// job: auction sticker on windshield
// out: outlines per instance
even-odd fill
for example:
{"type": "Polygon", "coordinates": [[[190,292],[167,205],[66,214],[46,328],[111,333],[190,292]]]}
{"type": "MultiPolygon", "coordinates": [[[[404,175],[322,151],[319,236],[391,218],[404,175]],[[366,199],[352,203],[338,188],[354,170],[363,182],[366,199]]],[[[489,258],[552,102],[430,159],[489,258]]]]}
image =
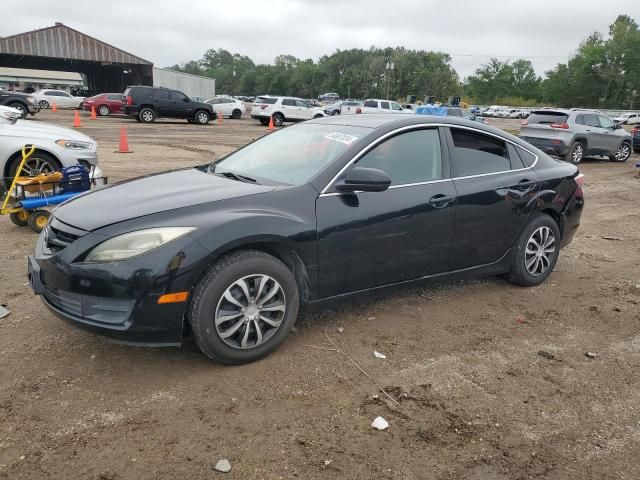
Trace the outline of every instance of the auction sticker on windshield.
{"type": "Polygon", "coordinates": [[[350,135],[337,132],[333,132],[325,136],[325,138],[328,139],[336,141],[344,144],[349,145],[358,139],[359,138],[351,135],[350,135]]]}

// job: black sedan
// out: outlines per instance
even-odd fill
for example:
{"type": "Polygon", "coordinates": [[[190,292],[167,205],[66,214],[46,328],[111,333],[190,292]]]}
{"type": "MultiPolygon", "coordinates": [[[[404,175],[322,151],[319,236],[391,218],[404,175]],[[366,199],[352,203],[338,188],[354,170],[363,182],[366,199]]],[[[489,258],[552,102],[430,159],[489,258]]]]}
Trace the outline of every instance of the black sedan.
{"type": "Polygon", "coordinates": [[[501,274],[514,283],[526,286],[540,285],[552,272],[561,248],[573,239],[583,208],[582,176],[574,165],[553,159],[520,139],[494,128],[457,118],[397,115],[354,115],[313,120],[272,133],[212,164],[153,175],[107,187],[71,200],[58,208],[37,241],[35,255],[29,259],[29,277],[34,290],[54,313],[80,327],[132,344],[178,345],[188,331],[206,356],[224,363],[245,363],[264,357],[282,343],[293,326],[301,306],[351,294],[420,281],[483,274],[501,274]]]}

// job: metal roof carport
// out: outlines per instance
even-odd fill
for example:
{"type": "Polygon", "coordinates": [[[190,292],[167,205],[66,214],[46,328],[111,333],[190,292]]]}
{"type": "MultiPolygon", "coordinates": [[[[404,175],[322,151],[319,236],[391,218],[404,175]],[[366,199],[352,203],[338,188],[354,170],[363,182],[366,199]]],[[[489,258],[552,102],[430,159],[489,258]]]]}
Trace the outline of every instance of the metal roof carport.
{"type": "Polygon", "coordinates": [[[87,87],[92,93],[105,92],[122,92],[127,85],[152,85],[152,63],[57,22],[54,26],[6,37],[0,38],[0,66],[27,69],[52,70],[82,73],[87,80],[87,87]]]}

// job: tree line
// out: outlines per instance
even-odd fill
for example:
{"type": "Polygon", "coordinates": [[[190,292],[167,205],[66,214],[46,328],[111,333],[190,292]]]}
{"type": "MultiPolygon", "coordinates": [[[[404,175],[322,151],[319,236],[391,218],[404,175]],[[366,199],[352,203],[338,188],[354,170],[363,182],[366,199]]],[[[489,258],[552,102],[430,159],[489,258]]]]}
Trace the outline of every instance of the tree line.
{"type": "Polygon", "coordinates": [[[427,95],[443,100],[452,95],[461,95],[468,103],[522,106],[543,104],[570,107],[615,108],[632,109],[640,106],[640,28],[630,16],[620,15],[611,25],[607,36],[595,31],[580,43],[574,55],[565,63],[558,64],[542,76],[537,75],[530,60],[503,61],[493,58],[465,79],[461,79],[453,67],[451,58],[447,53],[398,47],[338,50],[315,61],[311,59],[299,59],[291,55],[278,55],[271,65],[254,63],[249,57],[218,48],[206,51],[202,58],[171,67],[173,70],[216,78],[216,91],[237,95],[272,94],[313,98],[324,92],[337,92],[345,98],[391,98],[404,101],[407,95],[415,95],[420,99],[427,95]]]}

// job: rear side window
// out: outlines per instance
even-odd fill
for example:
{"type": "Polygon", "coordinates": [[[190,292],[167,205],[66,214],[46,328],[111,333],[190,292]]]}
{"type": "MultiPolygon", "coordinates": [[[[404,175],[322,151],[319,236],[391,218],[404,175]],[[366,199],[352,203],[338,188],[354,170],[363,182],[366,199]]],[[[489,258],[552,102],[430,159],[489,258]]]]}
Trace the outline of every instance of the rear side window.
{"type": "Polygon", "coordinates": [[[283,99],[282,101],[282,105],[285,106],[296,106],[296,104],[295,100],[291,99],[283,99]]]}
{"type": "Polygon", "coordinates": [[[381,101],[380,104],[381,108],[384,109],[390,109],[390,107],[389,102],[383,101],[381,101]]]}
{"type": "Polygon", "coordinates": [[[120,94],[116,95],[108,95],[107,97],[109,100],[120,101],[122,100],[122,95],[118,95],[120,94]]]}
{"type": "Polygon", "coordinates": [[[269,104],[271,105],[276,103],[277,99],[278,98],[270,97],[257,97],[254,103],[257,104],[269,104]]]}
{"type": "Polygon", "coordinates": [[[562,112],[546,111],[535,111],[531,113],[528,119],[528,124],[545,124],[549,125],[553,123],[566,123],[568,119],[568,115],[562,112]]]}
{"type": "Polygon", "coordinates": [[[368,100],[364,102],[364,107],[368,107],[377,108],[378,106],[378,105],[377,101],[369,100],[368,100]]]}
{"type": "Polygon", "coordinates": [[[442,166],[439,134],[436,129],[424,129],[400,134],[378,145],[370,151],[357,162],[358,167],[374,168],[384,171],[392,179],[392,185],[402,185],[442,179],[442,166]]]}
{"type": "Polygon", "coordinates": [[[454,146],[453,164],[454,172],[454,176],[460,177],[507,171],[511,170],[511,165],[508,150],[505,142],[494,137],[465,130],[455,129],[451,129],[451,134],[454,146]]]}
{"type": "Polygon", "coordinates": [[[154,99],[159,100],[169,100],[169,91],[165,90],[156,90],[154,93],[154,99]]]}
{"type": "Polygon", "coordinates": [[[537,158],[535,155],[523,149],[518,147],[517,151],[521,159],[525,166],[526,167],[531,167],[535,162],[537,158]]]}

